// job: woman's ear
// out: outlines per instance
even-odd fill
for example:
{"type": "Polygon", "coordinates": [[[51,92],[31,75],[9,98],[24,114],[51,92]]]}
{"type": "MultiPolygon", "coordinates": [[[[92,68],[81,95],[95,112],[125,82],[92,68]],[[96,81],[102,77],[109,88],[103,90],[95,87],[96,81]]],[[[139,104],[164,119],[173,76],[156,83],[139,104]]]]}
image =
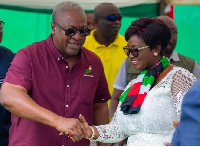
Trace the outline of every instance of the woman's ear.
{"type": "Polygon", "coordinates": [[[154,56],[156,56],[160,55],[161,49],[161,45],[157,45],[153,50],[154,56]]]}

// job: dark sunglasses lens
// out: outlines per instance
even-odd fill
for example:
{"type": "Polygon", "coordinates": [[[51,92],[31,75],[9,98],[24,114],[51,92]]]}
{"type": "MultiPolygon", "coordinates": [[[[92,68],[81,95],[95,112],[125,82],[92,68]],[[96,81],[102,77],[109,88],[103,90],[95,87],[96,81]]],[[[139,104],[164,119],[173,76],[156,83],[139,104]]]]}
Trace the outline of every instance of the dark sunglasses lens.
{"type": "Polygon", "coordinates": [[[90,34],[90,29],[86,28],[83,28],[79,29],[79,31],[81,36],[86,36],[90,34]]]}
{"type": "Polygon", "coordinates": [[[75,28],[67,28],[69,29],[65,30],[65,35],[68,36],[72,37],[73,36],[77,33],[77,29],[75,28]]]}
{"type": "Polygon", "coordinates": [[[138,56],[138,49],[131,49],[130,51],[133,56],[136,57],[138,56]]]}
{"type": "Polygon", "coordinates": [[[121,21],[122,17],[120,15],[119,17],[115,15],[108,15],[107,18],[109,21],[114,21],[118,20],[121,21]]]}
{"type": "Polygon", "coordinates": [[[122,16],[119,16],[118,19],[120,22],[122,18],[122,16]]]}

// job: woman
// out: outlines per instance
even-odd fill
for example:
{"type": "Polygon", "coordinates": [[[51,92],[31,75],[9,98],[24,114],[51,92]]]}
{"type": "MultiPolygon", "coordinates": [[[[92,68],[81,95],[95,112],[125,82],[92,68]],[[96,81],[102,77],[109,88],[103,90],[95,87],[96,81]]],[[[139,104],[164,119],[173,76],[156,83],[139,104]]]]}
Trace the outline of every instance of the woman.
{"type": "MultiPolygon", "coordinates": [[[[113,118],[109,124],[105,125],[89,127],[83,116],[80,116],[80,121],[82,121],[87,128],[88,132],[85,132],[85,136],[89,139],[96,141],[109,143],[118,142],[128,137],[127,145],[134,146],[143,145],[147,146],[154,145],[161,146],[165,142],[170,142],[171,140],[174,129],[172,121],[179,121],[180,115],[180,108],[182,99],[184,95],[195,81],[196,79],[190,72],[182,68],[170,64],[168,59],[163,56],[164,49],[166,48],[171,36],[169,28],[160,20],[155,18],[141,18],[132,22],[132,23],[125,33],[125,37],[128,43],[128,47],[124,47],[125,54],[131,59],[134,68],[141,70],[140,75],[129,83],[120,98],[120,102],[113,118]]],[[[75,140],[75,137],[70,137],[75,140]]]]}

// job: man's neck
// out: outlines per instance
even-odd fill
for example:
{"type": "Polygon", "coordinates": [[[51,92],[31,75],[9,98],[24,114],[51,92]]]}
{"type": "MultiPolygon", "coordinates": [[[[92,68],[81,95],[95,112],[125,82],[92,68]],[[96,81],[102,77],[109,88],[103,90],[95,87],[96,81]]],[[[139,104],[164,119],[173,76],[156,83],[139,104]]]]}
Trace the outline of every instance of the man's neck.
{"type": "Polygon", "coordinates": [[[105,37],[102,35],[98,33],[97,32],[94,36],[96,40],[98,43],[103,45],[108,46],[112,43],[113,43],[116,37],[116,36],[105,37]]]}

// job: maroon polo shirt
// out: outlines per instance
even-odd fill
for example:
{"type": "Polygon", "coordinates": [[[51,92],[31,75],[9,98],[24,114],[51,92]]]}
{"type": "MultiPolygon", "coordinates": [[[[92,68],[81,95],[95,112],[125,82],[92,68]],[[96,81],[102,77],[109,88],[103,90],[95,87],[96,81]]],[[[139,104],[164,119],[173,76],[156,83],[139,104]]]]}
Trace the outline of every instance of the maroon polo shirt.
{"type": "MultiPolygon", "coordinates": [[[[4,81],[10,83],[17,85],[20,85],[25,88],[30,96],[37,104],[61,116],[68,118],[78,118],[79,114],[83,114],[83,115],[91,126],[93,123],[93,103],[98,103],[105,102],[110,99],[110,96],[102,64],[99,58],[92,52],[84,48],[82,48],[76,61],[69,72],[68,64],[53,44],[51,34],[47,39],[40,42],[37,42],[20,50],[16,55],[13,61],[4,81]]],[[[17,116],[12,114],[12,125],[10,130],[9,145],[20,146],[49,146],[70,145],[68,146],[77,145],[89,145],[89,141],[85,139],[74,143],[67,136],[59,136],[59,132],[54,128],[29,120],[20,118],[17,116]]]]}

